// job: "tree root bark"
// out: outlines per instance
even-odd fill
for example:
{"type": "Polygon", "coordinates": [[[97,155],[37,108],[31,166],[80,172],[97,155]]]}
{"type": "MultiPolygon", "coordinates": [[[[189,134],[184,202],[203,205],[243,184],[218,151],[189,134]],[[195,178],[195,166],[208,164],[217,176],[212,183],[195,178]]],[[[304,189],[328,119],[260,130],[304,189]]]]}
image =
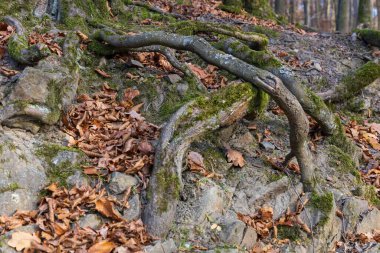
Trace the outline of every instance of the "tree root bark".
{"type": "Polygon", "coordinates": [[[225,52],[230,54],[248,63],[262,68],[270,72],[280,78],[286,87],[299,101],[306,113],[307,113],[316,120],[321,127],[323,132],[327,135],[333,135],[337,128],[334,115],[322,100],[313,92],[300,83],[296,81],[294,74],[290,69],[282,65],[280,61],[275,58],[275,56],[268,52],[264,51],[255,51],[251,49],[245,44],[233,38],[229,38],[220,42],[216,43],[217,47],[225,52]]]}
{"type": "Polygon", "coordinates": [[[171,117],[169,121],[162,130],[160,140],[157,146],[154,167],[148,190],[148,204],[144,207],[143,220],[150,233],[157,236],[165,237],[170,228],[175,215],[180,193],[183,187],[182,178],[183,165],[183,160],[190,145],[195,139],[207,132],[218,128],[224,125],[229,125],[235,121],[240,119],[247,113],[251,100],[255,98],[256,92],[248,82],[241,84],[235,84],[213,93],[209,96],[200,97],[183,106],[171,117]],[[228,102],[221,102],[227,98],[228,102]]]}
{"type": "Polygon", "coordinates": [[[312,161],[312,155],[308,147],[308,141],[309,123],[301,105],[296,98],[283,84],[281,80],[269,72],[253,66],[231,55],[223,53],[212,46],[205,40],[196,36],[184,36],[163,32],[146,32],[134,35],[121,36],[112,34],[106,31],[100,30],[95,33],[94,38],[100,41],[103,41],[114,47],[127,48],[136,48],[154,45],[160,45],[180,50],[190,51],[195,53],[207,62],[220,68],[224,69],[263,90],[269,94],[285,113],[288,119],[290,126],[290,144],[292,152],[296,157],[301,169],[301,178],[305,191],[312,191],[315,182],[313,177],[314,169],[312,161]]]}
{"type": "Polygon", "coordinates": [[[222,35],[230,36],[244,41],[248,42],[252,48],[259,50],[265,49],[269,42],[268,38],[263,34],[252,32],[245,32],[241,31],[237,28],[226,25],[222,25],[214,23],[210,23],[197,21],[184,21],[178,23],[174,25],[174,32],[185,35],[195,35],[202,32],[213,32],[222,35]]]}
{"type": "Polygon", "coordinates": [[[25,35],[25,31],[21,23],[15,18],[7,16],[3,19],[7,24],[13,26],[16,30],[15,34],[11,36],[8,42],[8,52],[11,57],[16,61],[24,65],[34,65],[40,60],[48,56],[50,52],[47,46],[39,43],[31,46],[28,45],[28,41],[25,35]]]}

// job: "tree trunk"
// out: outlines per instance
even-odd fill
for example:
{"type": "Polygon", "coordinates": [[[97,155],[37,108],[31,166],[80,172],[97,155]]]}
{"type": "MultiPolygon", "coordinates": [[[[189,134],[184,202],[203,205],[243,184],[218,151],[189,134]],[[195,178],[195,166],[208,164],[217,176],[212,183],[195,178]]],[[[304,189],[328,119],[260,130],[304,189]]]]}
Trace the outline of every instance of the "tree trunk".
{"type": "Polygon", "coordinates": [[[275,12],[280,15],[282,16],[286,16],[287,8],[287,1],[281,0],[276,0],[275,3],[275,12]]]}
{"type": "Polygon", "coordinates": [[[294,24],[296,23],[296,19],[297,5],[297,1],[295,0],[290,0],[290,12],[289,14],[290,18],[290,22],[294,24]]]}
{"type": "Polygon", "coordinates": [[[263,18],[274,18],[275,16],[273,12],[272,8],[270,5],[269,0],[244,0],[244,7],[246,10],[248,12],[255,16],[257,16],[263,18]]]}
{"type": "Polygon", "coordinates": [[[336,30],[344,33],[348,33],[349,31],[349,16],[350,8],[349,1],[347,0],[339,0],[338,9],[338,13],[336,25],[336,30]]]}
{"type": "Polygon", "coordinates": [[[310,27],[311,24],[310,19],[310,4],[309,0],[304,0],[303,3],[304,7],[303,5],[304,11],[304,25],[310,27]]]}
{"type": "Polygon", "coordinates": [[[358,24],[364,24],[369,25],[371,22],[371,0],[361,0],[359,1],[358,16],[358,24]]]}
{"type": "Polygon", "coordinates": [[[377,16],[377,29],[380,30],[380,0],[376,0],[377,16]]]}

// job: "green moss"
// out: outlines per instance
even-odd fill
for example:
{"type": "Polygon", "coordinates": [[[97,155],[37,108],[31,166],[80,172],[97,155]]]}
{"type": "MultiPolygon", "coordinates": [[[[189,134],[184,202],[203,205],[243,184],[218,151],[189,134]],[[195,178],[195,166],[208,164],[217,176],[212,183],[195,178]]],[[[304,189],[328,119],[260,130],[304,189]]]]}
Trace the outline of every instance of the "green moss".
{"type": "MultiPolygon", "coordinates": [[[[252,65],[256,66],[260,68],[268,69],[273,68],[277,68],[282,66],[282,63],[270,52],[266,50],[259,51],[253,50],[247,45],[237,40],[229,44],[229,48],[232,49],[230,53],[234,56],[252,65]]],[[[222,42],[215,44],[216,47],[220,49],[223,47],[224,41],[220,41],[222,42]]]]}
{"type": "Polygon", "coordinates": [[[10,191],[14,191],[21,188],[18,184],[19,183],[13,182],[15,183],[12,183],[5,187],[0,187],[0,193],[4,193],[10,191]]]}
{"type": "Polygon", "coordinates": [[[377,192],[376,188],[372,185],[365,185],[363,188],[363,195],[365,199],[367,199],[369,203],[370,203],[378,208],[380,208],[380,200],[377,194],[377,192]]]}
{"type": "Polygon", "coordinates": [[[315,209],[319,210],[323,215],[318,225],[322,225],[323,226],[328,220],[331,212],[333,208],[334,202],[333,204],[334,199],[333,194],[330,192],[324,193],[326,194],[319,195],[315,192],[313,192],[309,201],[308,205],[315,209]]]}
{"type": "Polygon", "coordinates": [[[245,0],[244,3],[244,7],[247,11],[248,12],[257,17],[267,19],[276,19],[276,17],[272,8],[270,5],[268,0],[245,0]]]}
{"type": "Polygon", "coordinates": [[[356,168],[356,166],[350,155],[346,153],[340,148],[334,145],[329,145],[329,165],[337,168],[337,172],[338,171],[342,173],[350,173],[356,177],[356,178],[360,179],[360,174],[356,168]]]}
{"type": "Polygon", "coordinates": [[[237,6],[234,6],[222,4],[222,5],[219,6],[220,9],[227,12],[231,13],[238,14],[241,12],[241,7],[237,6]]]}
{"type": "Polygon", "coordinates": [[[267,27],[261,26],[254,26],[250,28],[250,31],[261,34],[263,34],[270,38],[278,38],[280,35],[280,33],[274,30],[267,27]]]}
{"type": "Polygon", "coordinates": [[[176,173],[171,171],[170,172],[168,168],[161,168],[159,172],[157,174],[157,189],[154,190],[157,191],[161,193],[165,193],[166,194],[161,194],[162,198],[158,200],[159,210],[162,212],[166,212],[168,209],[168,205],[171,201],[176,199],[177,200],[179,199],[180,189],[180,181],[176,173]]]}
{"type": "Polygon", "coordinates": [[[355,154],[356,148],[356,147],[353,141],[348,138],[345,134],[344,126],[342,124],[338,116],[335,116],[335,121],[337,128],[335,131],[335,133],[331,136],[327,138],[327,142],[330,144],[340,148],[343,152],[351,156],[351,157],[355,154]]]}
{"type": "Polygon", "coordinates": [[[216,149],[210,147],[208,148],[202,152],[202,154],[204,158],[205,167],[209,170],[211,170],[218,169],[220,166],[220,161],[225,161],[225,158],[223,154],[216,149]]]}
{"type": "Polygon", "coordinates": [[[48,124],[52,124],[57,123],[59,119],[61,114],[61,98],[63,86],[62,88],[61,84],[54,82],[56,81],[51,81],[49,84],[48,89],[49,93],[47,97],[46,104],[49,108],[51,112],[47,115],[47,119],[46,120],[48,124]]]}
{"type": "Polygon", "coordinates": [[[322,110],[320,109],[328,110],[327,106],[326,105],[322,99],[317,95],[309,88],[304,86],[304,91],[305,89],[306,94],[308,97],[313,103],[313,107],[314,107],[312,110],[317,113],[318,113],[322,110]]]}
{"type": "Polygon", "coordinates": [[[371,29],[363,29],[361,30],[355,30],[363,40],[369,44],[373,45],[374,46],[380,47],[380,31],[371,29]]]}
{"type": "Polygon", "coordinates": [[[278,238],[281,239],[288,239],[292,241],[299,241],[301,238],[301,232],[299,227],[297,226],[290,227],[288,226],[283,226],[279,225],[278,227],[277,225],[278,231],[278,238]]]}
{"type": "Polygon", "coordinates": [[[83,160],[85,156],[81,151],[77,149],[59,145],[53,144],[45,144],[40,147],[36,150],[36,155],[44,159],[48,166],[47,173],[48,178],[50,182],[58,182],[62,186],[68,186],[66,181],[68,177],[74,174],[76,170],[81,170],[81,163],[73,163],[70,161],[65,161],[57,165],[52,162],[53,159],[59,152],[64,151],[77,152],[80,156],[79,160],[83,160]]]}
{"type": "Polygon", "coordinates": [[[270,172],[266,174],[267,177],[269,182],[274,182],[279,180],[285,176],[286,175],[276,172],[270,172]]]}
{"type": "Polygon", "coordinates": [[[339,93],[342,99],[348,99],[353,97],[365,87],[373,82],[380,77],[380,65],[376,63],[372,62],[368,62],[359,68],[353,73],[343,78],[342,82],[337,88],[335,92],[339,93]]]}

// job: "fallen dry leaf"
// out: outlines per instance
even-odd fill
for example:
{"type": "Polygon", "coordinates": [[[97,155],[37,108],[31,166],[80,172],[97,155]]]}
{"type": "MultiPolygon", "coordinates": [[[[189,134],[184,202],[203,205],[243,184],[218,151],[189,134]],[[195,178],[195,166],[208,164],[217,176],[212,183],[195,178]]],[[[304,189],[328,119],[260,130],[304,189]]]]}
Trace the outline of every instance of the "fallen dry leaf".
{"type": "Polygon", "coordinates": [[[95,209],[105,216],[109,218],[111,218],[115,220],[121,220],[123,219],[121,215],[115,208],[113,202],[106,198],[101,198],[97,200],[96,199],[95,206],[96,204],[95,209]]]}
{"type": "Polygon", "coordinates": [[[101,76],[107,78],[111,78],[111,76],[107,73],[104,71],[100,69],[95,69],[95,72],[99,74],[101,76]]]}
{"type": "Polygon", "coordinates": [[[109,253],[116,247],[115,243],[112,242],[107,240],[103,240],[95,244],[89,248],[88,253],[109,253]]]}
{"type": "Polygon", "coordinates": [[[20,251],[24,249],[30,248],[32,244],[32,242],[35,242],[40,243],[41,241],[39,238],[34,235],[33,235],[30,233],[19,231],[20,232],[15,232],[13,233],[11,238],[8,242],[8,245],[14,248],[16,248],[17,251],[20,251]]]}
{"type": "Polygon", "coordinates": [[[245,165],[245,161],[242,154],[239,152],[235,150],[228,148],[230,149],[227,149],[226,155],[228,159],[228,162],[232,162],[234,166],[243,167],[245,165]]]}

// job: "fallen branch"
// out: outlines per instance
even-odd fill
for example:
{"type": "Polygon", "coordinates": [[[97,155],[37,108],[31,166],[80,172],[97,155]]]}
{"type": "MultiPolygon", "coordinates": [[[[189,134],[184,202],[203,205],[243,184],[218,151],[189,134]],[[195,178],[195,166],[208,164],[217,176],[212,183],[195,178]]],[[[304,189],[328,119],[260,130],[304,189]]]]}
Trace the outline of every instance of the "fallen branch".
{"type": "MultiPolygon", "coordinates": [[[[313,178],[314,168],[312,162],[312,155],[308,147],[308,140],[309,124],[306,115],[297,99],[283,84],[281,80],[269,72],[253,66],[233,56],[224,53],[216,49],[205,40],[196,36],[183,36],[175,34],[163,32],[146,32],[134,35],[121,36],[112,34],[106,31],[100,30],[93,35],[97,40],[106,42],[114,47],[127,48],[136,48],[153,45],[160,45],[177,49],[182,50],[190,51],[200,56],[203,60],[220,68],[224,69],[263,90],[269,94],[282,109],[285,113],[288,119],[290,126],[290,145],[293,153],[297,159],[301,169],[301,179],[303,183],[305,191],[311,191],[314,186],[314,182],[313,178]]],[[[160,171],[160,168],[155,169],[160,171]]]]}

